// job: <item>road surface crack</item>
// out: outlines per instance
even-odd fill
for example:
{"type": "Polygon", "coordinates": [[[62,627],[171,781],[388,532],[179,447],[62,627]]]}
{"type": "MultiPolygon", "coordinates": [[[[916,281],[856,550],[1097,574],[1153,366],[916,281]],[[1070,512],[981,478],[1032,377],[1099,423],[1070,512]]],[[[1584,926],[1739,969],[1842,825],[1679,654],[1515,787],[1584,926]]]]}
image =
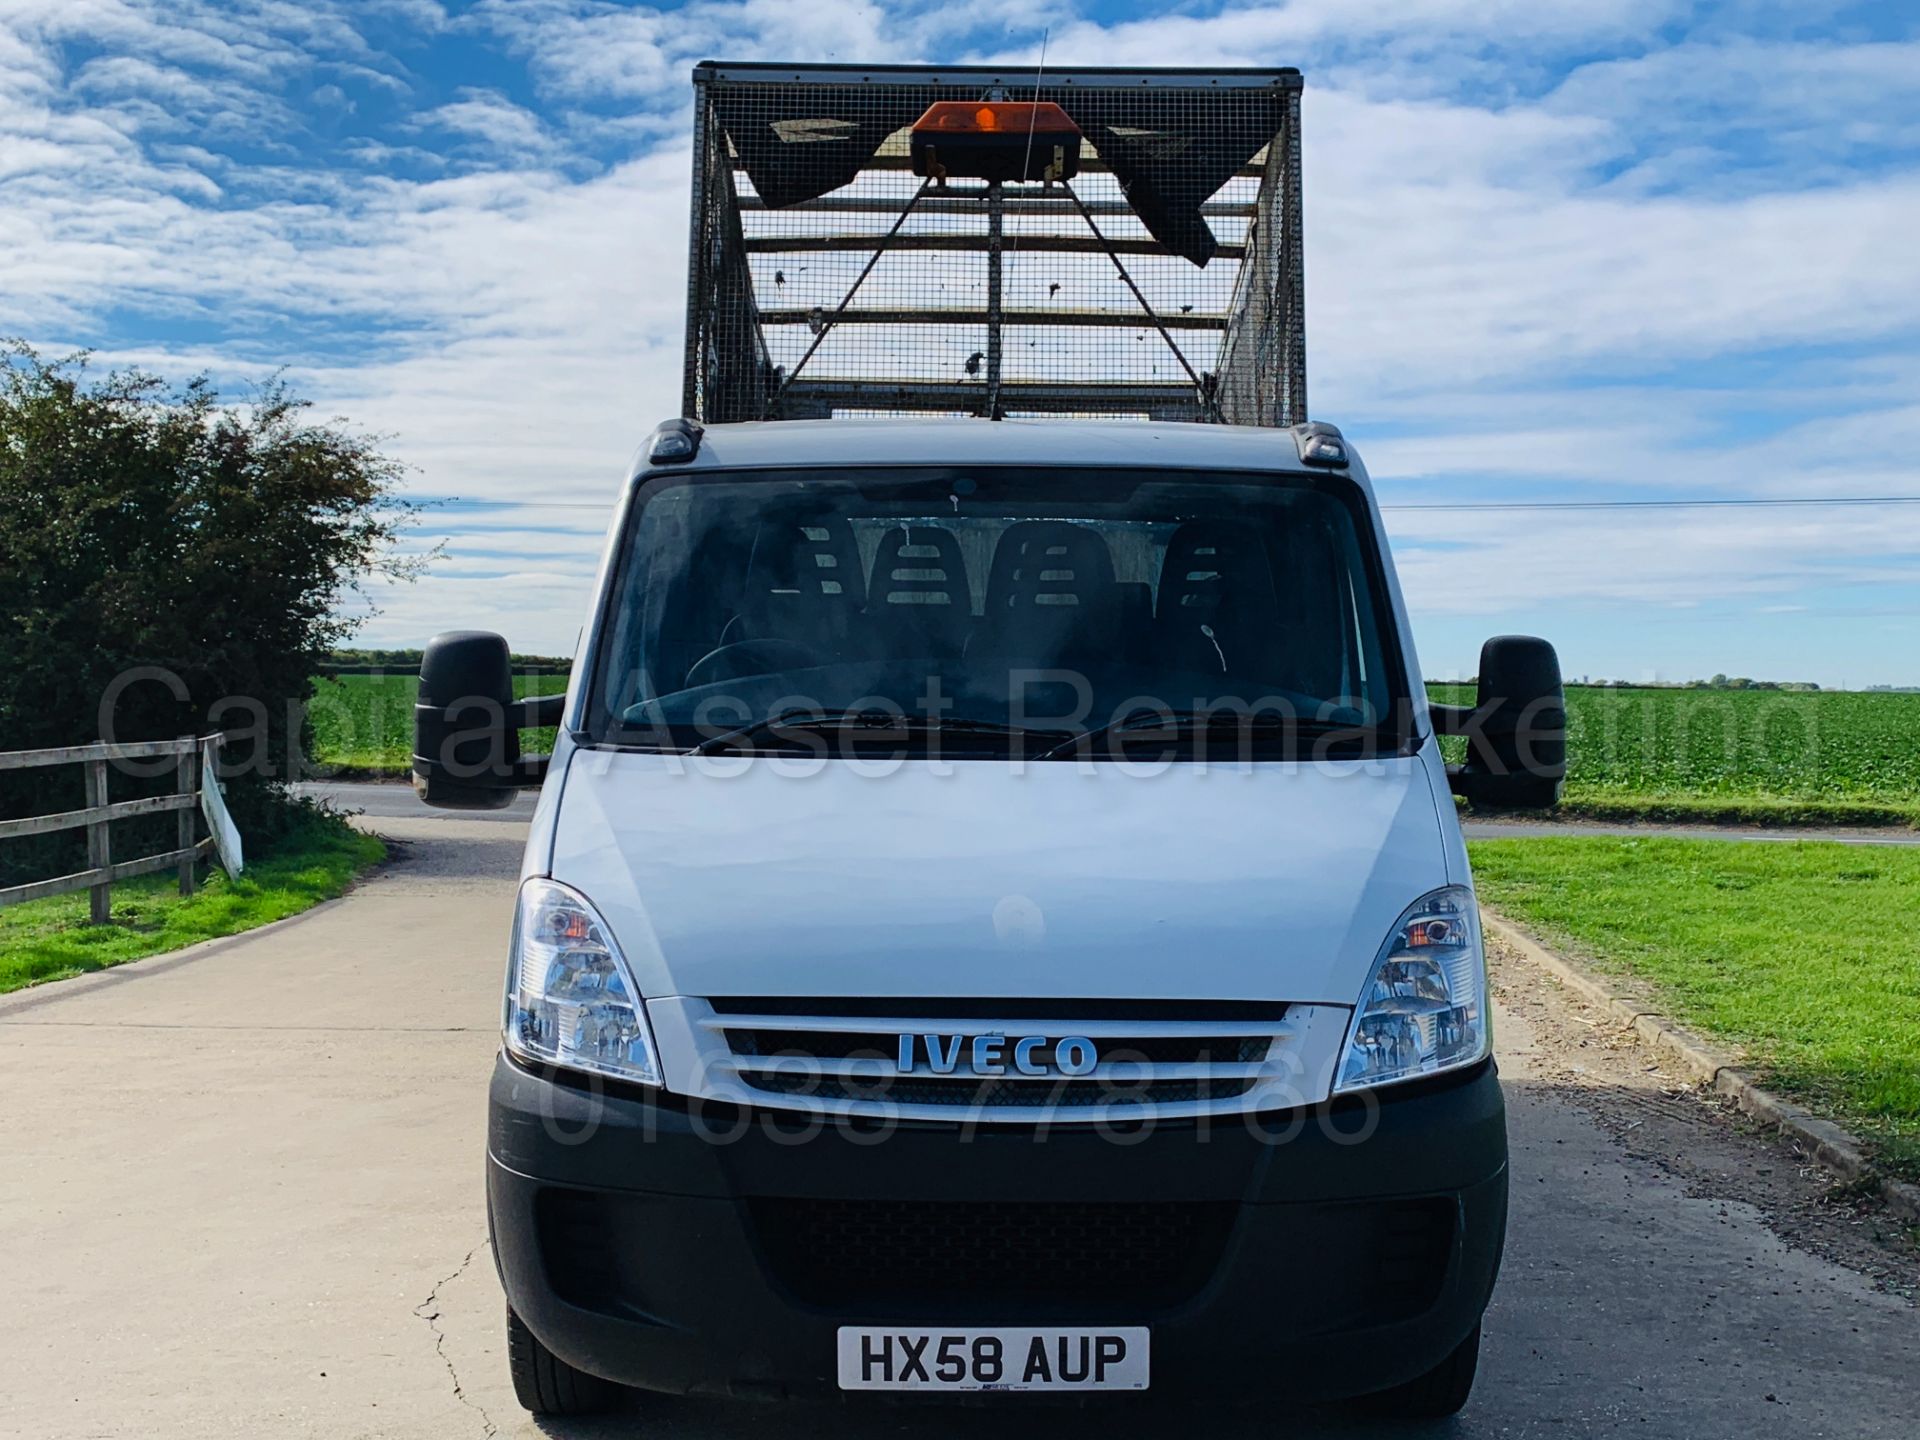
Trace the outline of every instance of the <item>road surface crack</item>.
{"type": "Polygon", "coordinates": [[[439,1297],[442,1290],[465,1273],[476,1256],[491,1245],[488,1240],[470,1250],[456,1269],[436,1283],[430,1293],[412,1312],[426,1322],[433,1333],[436,1353],[448,1372],[455,1396],[462,1404],[474,1410],[480,1418],[485,1436],[492,1437],[498,1433],[485,1408],[465,1393],[454,1365],[444,1348],[446,1336],[440,1324],[441,1314],[439,1297]]]}

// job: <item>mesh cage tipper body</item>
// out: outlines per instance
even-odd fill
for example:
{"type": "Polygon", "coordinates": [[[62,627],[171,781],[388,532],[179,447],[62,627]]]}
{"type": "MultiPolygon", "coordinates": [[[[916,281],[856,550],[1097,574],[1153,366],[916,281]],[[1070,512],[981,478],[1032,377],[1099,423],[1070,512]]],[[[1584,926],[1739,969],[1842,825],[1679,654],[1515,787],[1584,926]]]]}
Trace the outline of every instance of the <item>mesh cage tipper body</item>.
{"type": "Polygon", "coordinates": [[[1299,114],[1302,79],[1297,71],[1099,70],[1036,74],[979,67],[874,69],[709,62],[697,68],[684,414],[706,422],[889,415],[1128,417],[1286,426],[1306,419],[1299,114]],[[922,156],[915,124],[939,102],[1005,106],[1014,140],[1011,178],[950,176],[922,156]],[[1030,116],[1063,113],[1078,132],[1077,157],[1052,148],[1030,116]]]}

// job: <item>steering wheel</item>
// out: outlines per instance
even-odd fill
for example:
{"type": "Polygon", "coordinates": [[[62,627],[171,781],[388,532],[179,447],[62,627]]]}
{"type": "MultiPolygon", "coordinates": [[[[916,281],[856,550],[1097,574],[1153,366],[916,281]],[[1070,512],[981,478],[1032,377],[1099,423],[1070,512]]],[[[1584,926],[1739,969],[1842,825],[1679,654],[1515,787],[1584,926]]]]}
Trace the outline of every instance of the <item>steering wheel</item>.
{"type": "Polygon", "coordinates": [[[724,681],[794,669],[811,668],[826,659],[821,651],[802,642],[778,638],[762,638],[725,643],[700,658],[689,667],[684,679],[685,688],[691,689],[724,681]]]}

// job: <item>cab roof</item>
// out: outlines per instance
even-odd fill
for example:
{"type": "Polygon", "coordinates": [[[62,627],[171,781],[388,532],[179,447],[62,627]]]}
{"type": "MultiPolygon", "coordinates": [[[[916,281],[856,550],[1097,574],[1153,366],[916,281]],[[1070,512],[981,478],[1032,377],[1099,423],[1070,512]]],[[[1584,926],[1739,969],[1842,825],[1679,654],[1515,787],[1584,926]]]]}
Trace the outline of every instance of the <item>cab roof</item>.
{"type": "Polygon", "coordinates": [[[1292,431],[1280,428],[1131,420],[1038,420],[916,417],[895,419],[795,420],[706,425],[694,459],[671,466],[651,466],[644,446],[632,468],[635,475],[658,469],[776,468],[857,465],[965,464],[1209,468],[1345,475],[1371,497],[1371,487],[1357,456],[1350,467],[1332,471],[1302,464],[1292,431]]]}

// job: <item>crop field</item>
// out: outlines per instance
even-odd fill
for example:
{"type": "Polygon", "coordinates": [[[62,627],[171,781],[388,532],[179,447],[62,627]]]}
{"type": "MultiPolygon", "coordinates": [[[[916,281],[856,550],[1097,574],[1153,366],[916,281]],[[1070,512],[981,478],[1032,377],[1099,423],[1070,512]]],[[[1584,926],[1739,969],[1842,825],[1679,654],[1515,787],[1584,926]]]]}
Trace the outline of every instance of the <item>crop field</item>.
{"type": "MultiPolygon", "coordinates": [[[[309,712],[314,734],[314,760],[323,767],[337,767],[347,772],[406,772],[409,762],[413,708],[418,688],[417,674],[351,674],[317,680],[309,712]]],[[[516,698],[562,691],[566,685],[566,677],[554,675],[515,676],[516,698]]],[[[551,746],[553,731],[524,731],[523,742],[531,752],[551,746]]]]}
{"type": "MultiPolygon", "coordinates": [[[[1920,820],[1920,693],[1799,692],[1795,691],[1568,688],[1569,744],[1568,808],[1586,813],[1764,821],[1772,819],[1868,824],[1920,820]]],[[[1433,686],[1433,699],[1469,704],[1472,687],[1433,686]]]]}
{"type": "MultiPolygon", "coordinates": [[[[1599,688],[1575,687],[1567,691],[1570,732],[1569,811],[1589,815],[1763,822],[1912,823],[1920,819],[1920,694],[1599,688]]],[[[417,677],[405,674],[355,675],[319,680],[311,710],[319,763],[362,771],[405,770],[417,677]]],[[[561,676],[519,676],[516,695],[563,690],[561,676]]],[[[1433,686],[1434,699],[1461,703],[1473,699],[1471,687],[1433,686]]],[[[528,748],[544,748],[551,736],[528,735],[528,748]]]]}

